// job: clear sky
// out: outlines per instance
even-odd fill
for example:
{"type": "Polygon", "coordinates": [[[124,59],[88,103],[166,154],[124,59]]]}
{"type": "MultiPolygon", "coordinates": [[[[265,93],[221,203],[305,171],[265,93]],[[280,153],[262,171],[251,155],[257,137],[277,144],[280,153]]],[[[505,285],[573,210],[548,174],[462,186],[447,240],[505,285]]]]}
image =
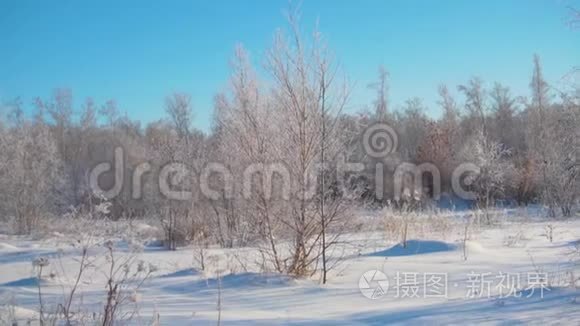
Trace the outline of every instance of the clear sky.
{"type": "MultiPolygon", "coordinates": [[[[28,104],[36,96],[49,97],[53,89],[61,87],[72,88],[77,104],[89,95],[99,102],[112,98],[118,102],[121,111],[146,123],[164,117],[163,98],[176,90],[192,94],[197,127],[208,131],[211,119],[214,94],[226,87],[230,60],[237,42],[245,45],[256,64],[260,65],[277,27],[285,27],[283,12],[288,6],[288,0],[193,0],[181,1],[125,0],[121,1],[97,0],[0,0],[0,99],[4,101],[19,96],[28,104]]],[[[516,95],[527,95],[533,55],[541,55],[547,80],[556,84],[574,66],[580,66],[580,30],[573,31],[566,24],[569,5],[580,8],[579,0],[303,0],[302,7],[304,29],[310,29],[319,18],[320,29],[351,80],[355,84],[349,110],[357,110],[372,102],[372,91],[365,86],[376,79],[378,65],[384,65],[391,73],[391,103],[396,109],[408,98],[416,96],[422,98],[433,115],[438,115],[436,86],[443,82],[453,88],[473,76],[479,76],[490,85],[496,80],[510,86],[516,95]]]]}

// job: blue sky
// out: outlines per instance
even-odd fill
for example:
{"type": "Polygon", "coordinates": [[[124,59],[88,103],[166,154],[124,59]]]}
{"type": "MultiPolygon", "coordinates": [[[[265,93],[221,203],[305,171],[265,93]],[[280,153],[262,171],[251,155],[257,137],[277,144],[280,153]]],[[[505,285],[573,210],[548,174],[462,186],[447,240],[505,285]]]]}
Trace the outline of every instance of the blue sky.
{"type": "MultiPolygon", "coordinates": [[[[134,119],[149,122],[164,117],[164,97],[175,91],[191,93],[193,100],[196,126],[206,131],[210,127],[214,95],[227,86],[230,59],[237,42],[245,45],[257,65],[261,64],[277,27],[286,27],[283,12],[288,6],[288,0],[267,0],[237,1],[233,0],[145,1],[0,0],[0,99],[4,101],[19,96],[28,104],[36,95],[46,98],[58,87],[72,88],[77,104],[89,95],[99,102],[112,98],[118,102],[120,110],[134,119]]],[[[508,85],[516,95],[527,95],[533,55],[541,55],[547,80],[556,84],[574,66],[580,65],[580,30],[573,31],[566,25],[568,5],[580,7],[578,0],[496,0],[474,1],[451,0],[304,0],[302,4],[304,30],[311,30],[318,18],[321,30],[354,86],[349,110],[357,110],[372,102],[372,91],[365,87],[376,79],[378,65],[384,65],[391,73],[391,105],[397,109],[408,97],[421,97],[433,115],[438,115],[436,86],[443,82],[452,87],[465,82],[472,76],[481,76],[490,86],[495,80],[508,85]]]]}

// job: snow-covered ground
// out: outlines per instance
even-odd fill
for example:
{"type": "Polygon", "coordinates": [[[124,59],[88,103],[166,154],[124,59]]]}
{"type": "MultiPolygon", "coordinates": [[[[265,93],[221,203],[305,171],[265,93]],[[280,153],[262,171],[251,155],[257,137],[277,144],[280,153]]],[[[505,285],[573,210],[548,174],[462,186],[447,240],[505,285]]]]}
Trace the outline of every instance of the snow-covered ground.
{"type": "MultiPolygon", "coordinates": [[[[510,218],[511,212],[498,225],[474,229],[464,251],[461,219],[456,219],[456,226],[447,232],[411,232],[406,247],[386,238],[379,222],[376,230],[346,235],[344,247],[340,250],[341,262],[331,273],[328,284],[321,285],[316,275],[310,279],[293,279],[283,275],[258,272],[256,251],[251,248],[227,249],[209,248],[205,253],[205,271],[200,270],[197,250],[185,247],[173,252],[146,245],[137,258],[158,267],[121,309],[132,314],[131,324],[152,325],[157,318],[162,325],[216,325],[218,320],[225,325],[308,325],[467,324],[481,323],[498,324],[580,324],[580,291],[570,284],[579,276],[577,248],[580,243],[580,222],[578,218],[556,221],[510,218]],[[549,229],[553,234],[553,241],[548,240],[549,229]]],[[[12,316],[24,323],[37,317],[39,284],[45,311],[55,307],[72,288],[81,252],[61,240],[62,234],[40,240],[0,234],[0,301],[4,323],[12,316]],[[40,285],[31,262],[38,257],[47,257],[51,263],[44,269],[40,285]]],[[[105,278],[102,270],[107,263],[103,252],[96,249],[88,255],[96,259],[82,280],[74,303],[75,311],[89,320],[92,313],[101,311],[106,297],[105,278]]],[[[127,244],[120,241],[115,244],[120,257],[130,255],[127,244]]]]}

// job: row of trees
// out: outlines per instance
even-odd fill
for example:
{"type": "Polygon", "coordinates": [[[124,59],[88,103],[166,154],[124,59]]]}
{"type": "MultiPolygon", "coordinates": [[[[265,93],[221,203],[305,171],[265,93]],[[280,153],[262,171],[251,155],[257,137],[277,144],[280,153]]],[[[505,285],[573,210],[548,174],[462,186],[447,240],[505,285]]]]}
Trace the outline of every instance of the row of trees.
{"type": "MultiPolygon", "coordinates": [[[[99,106],[88,98],[80,108],[73,108],[72,92],[58,89],[50,100],[36,99],[34,117],[24,114],[22,101],[7,103],[10,112],[0,125],[0,215],[14,220],[17,233],[29,233],[42,224],[43,216],[64,214],[70,207],[87,210],[103,199],[90,188],[90,173],[96,165],[106,162],[125,171],[102,174],[98,184],[105,189],[112,188],[121,176],[124,185],[112,199],[111,218],[137,218],[149,216],[158,218],[164,230],[168,249],[174,249],[181,243],[217,243],[225,247],[253,244],[260,247],[265,268],[296,275],[306,275],[321,270],[323,281],[333,264],[330,253],[351,220],[355,206],[370,203],[382,205],[394,199],[393,174],[402,162],[434,164],[440,170],[443,190],[450,191],[453,171],[460,163],[472,162],[481,172],[469,182],[479,204],[485,207],[493,206],[498,199],[514,200],[520,203],[540,202],[549,206],[551,214],[570,216],[579,194],[580,92],[557,92],[544,79],[539,57],[534,57],[529,98],[515,98],[506,86],[497,83],[490,89],[477,77],[458,87],[464,101],[458,102],[446,86],[438,88],[443,116],[437,120],[430,116],[420,99],[411,99],[399,110],[391,110],[388,97],[388,73],[381,67],[377,82],[371,85],[378,92],[372,108],[353,115],[344,111],[351,90],[318,31],[311,38],[303,39],[295,14],[290,14],[289,37],[279,32],[266,56],[265,75],[259,78],[242,46],[237,48],[233,60],[229,91],[216,95],[213,130],[207,135],[192,127],[192,101],[188,94],[178,93],[168,96],[165,105],[167,118],[144,126],[120,114],[114,100],[99,106]],[[398,132],[399,145],[396,152],[383,159],[369,157],[361,144],[361,136],[366,128],[379,122],[388,124],[398,132]],[[163,167],[173,162],[181,162],[184,171],[165,176],[178,188],[193,195],[179,200],[165,196],[157,178],[163,167]],[[230,173],[211,173],[209,186],[221,195],[211,198],[202,195],[193,179],[214,162],[230,173]],[[358,171],[343,177],[335,171],[344,162],[364,163],[358,171]],[[376,164],[381,161],[384,196],[376,197],[376,164]],[[115,163],[115,148],[122,148],[123,166],[115,163]],[[249,186],[243,182],[250,165],[255,173],[249,186]],[[288,194],[285,186],[288,181],[291,186],[288,194]]],[[[412,199],[424,204],[432,197],[435,179],[427,176],[423,181],[424,189],[414,189],[412,199]]]]}

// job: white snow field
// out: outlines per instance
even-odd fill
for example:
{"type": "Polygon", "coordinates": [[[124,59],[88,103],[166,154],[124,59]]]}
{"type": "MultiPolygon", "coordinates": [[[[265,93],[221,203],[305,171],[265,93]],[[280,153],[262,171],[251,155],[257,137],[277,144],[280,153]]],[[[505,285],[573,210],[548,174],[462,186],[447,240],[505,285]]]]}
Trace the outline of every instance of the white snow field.
{"type": "MultiPolygon", "coordinates": [[[[442,325],[493,324],[580,325],[579,255],[580,219],[556,220],[523,218],[512,212],[492,226],[475,227],[464,249],[462,218],[450,216],[455,224],[445,232],[430,232],[428,226],[419,232],[411,228],[406,247],[388,238],[376,218],[369,218],[364,232],[345,235],[343,248],[335,250],[335,255],[341,257],[340,262],[331,273],[328,284],[320,284],[318,274],[308,279],[297,279],[269,272],[261,272],[255,248],[228,249],[208,248],[204,254],[205,271],[201,271],[197,249],[188,247],[168,252],[151,240],[135,258],[156,266],[140,288],[121,307],[127,320],[118,324],[145,325],[364,325],[409,324],[442,325]],[[552,230],[552,243],[549,239],[548,230],[552,230]]],[[[73,286],[81,252],[71,246],[62,233],[56,233],[39,239],[0,235],[0,324],[9,324],[16,320],[18,325],[37,324],[39,305],[38,290],[42,293],[44,312],[55,311],[73,286]],[[44,270],[39,284],[32,261],[39,257],[47,257],[50,263],[44,270]]],[[[106,297],[106,256],[101,246],[88,253],[94,260],[81,279],[73,304],[74,318],[78,323],[91,325],[91,320],[102,311],[106,297]]],[[[127,241],[117,239],[114,247],[119,257],[130,256],[127,241]]],[[[148,225],[137,225],[137,229],[147,229],[148,225]]]]}

